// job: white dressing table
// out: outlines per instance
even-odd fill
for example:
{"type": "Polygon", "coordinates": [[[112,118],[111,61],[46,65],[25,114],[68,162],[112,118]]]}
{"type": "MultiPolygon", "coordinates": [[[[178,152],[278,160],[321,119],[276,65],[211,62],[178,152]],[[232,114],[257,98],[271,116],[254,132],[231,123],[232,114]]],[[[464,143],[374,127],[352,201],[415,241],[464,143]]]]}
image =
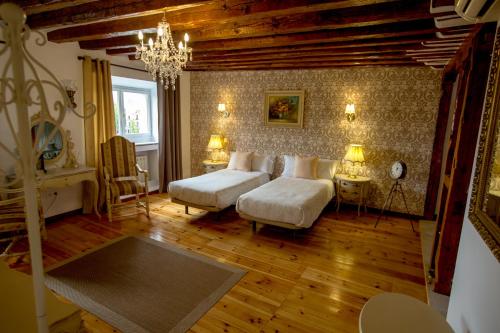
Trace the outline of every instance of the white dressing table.
{"type": "MultiPolygon", "coordinates": [[[[79,183],[83,183],[87,182],[92,184],[92,197],[90,202],[92,203],[92,209],[96,215],[100,218],[100,215],[98,211],[98,203],[99,187],[96,175],[96,169],[89,167],[80,167],[76,168],[48,168],[46,173],[37,169],[37,180],[38,186],[41,191],[54,188],[62,188],[72,186],[79,183]]],[[[89,213],[84,210],[84,213],[89,213]]]]}

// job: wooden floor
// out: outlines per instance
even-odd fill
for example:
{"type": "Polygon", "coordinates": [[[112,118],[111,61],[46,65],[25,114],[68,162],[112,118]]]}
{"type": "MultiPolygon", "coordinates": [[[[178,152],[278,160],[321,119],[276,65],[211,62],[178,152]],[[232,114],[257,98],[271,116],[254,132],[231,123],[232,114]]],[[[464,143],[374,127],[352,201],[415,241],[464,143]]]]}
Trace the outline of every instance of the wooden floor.
{"type": "MultiPolygon", "coordinates": [[[[196,209],[190,208],[191,215],[185,215],[183,206],[172,204],[167,196],[155,195],[152,199],[152,212],[149,220],[132,203],[114,211],[115,220],[110,224],[105,218],[100,222],[92,214],[66,217],[48,225],[48,240],[43,242],[44,264],[48,266],[90,249],[125,234],[140,234],[212,257],[220,261],[239,266],[248,271],[238,284],[192,327],[191,332],[358,332],[358,316],[363,305],[370,297],[385,291],[400,292],[426,301],[420,242],[418,233],[412,233],[408,220],[393,218],[382,221],[377,229],[373,228],[376,216],[370,214],[359,217],[349,211],[337,214],[332,207],[327,207],[321,217],[310,231],[299,233],[294,240],[291,231],[270,227],[259,227],[257,233],[252,233],[250,223],[239,218],[233,208],[224,211],[219,221],[215,215],[196,209]]],[[[117,331],[93,315],[84,312],[85,325],[89,332],[113,332],[117,331]]],[[[28,271],[29,267],[25,262],[10,263],[16,269],[28,271]]]]}

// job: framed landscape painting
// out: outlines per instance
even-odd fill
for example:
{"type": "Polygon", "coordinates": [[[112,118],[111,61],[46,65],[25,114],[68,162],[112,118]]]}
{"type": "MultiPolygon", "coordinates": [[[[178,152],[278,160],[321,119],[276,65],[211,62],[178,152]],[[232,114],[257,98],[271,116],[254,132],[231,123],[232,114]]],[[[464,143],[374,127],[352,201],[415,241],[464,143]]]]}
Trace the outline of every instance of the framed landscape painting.
{"type": "Polygon", "coordinates": [[[267,91],[265,94],[264,118],[266,127],[267,126],[302,128],[303,126],[304,90],[287,90],[285,91],[267,91]]]}

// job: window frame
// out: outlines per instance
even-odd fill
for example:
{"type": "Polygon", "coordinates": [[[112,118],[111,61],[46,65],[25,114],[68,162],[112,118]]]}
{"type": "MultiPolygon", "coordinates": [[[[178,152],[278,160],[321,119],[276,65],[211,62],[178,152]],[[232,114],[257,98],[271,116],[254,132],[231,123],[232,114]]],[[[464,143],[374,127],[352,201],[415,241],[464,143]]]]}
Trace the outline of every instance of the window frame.
{"type": "Polygon", "coordinates": [[[153,131],[152,120],[153,120],[152,105],[152,90],[147,88],[142,88],[119,85],[112,85],[112,91],[117,91],[118,99],[117,104],[119,109],[118,112],[119,117],[120,129],[119,134],[132,141],[139,144],[144,143],[148,143],[156,141],[153,131]],[[124,109],[123,94],[124,92],[135,93],[140,93],[146,95],[147,99],[147,111],[148,117],[147,121],[148,133],[136,134],[125,134],[126,123],[126,119],[124,109]]]}

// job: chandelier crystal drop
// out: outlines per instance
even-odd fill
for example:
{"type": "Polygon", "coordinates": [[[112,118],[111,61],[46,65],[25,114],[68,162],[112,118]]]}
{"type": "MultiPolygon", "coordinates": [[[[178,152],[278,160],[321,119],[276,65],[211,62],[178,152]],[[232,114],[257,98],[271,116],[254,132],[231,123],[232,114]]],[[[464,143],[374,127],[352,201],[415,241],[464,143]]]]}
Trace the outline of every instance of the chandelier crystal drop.
{"type": "Polygon", "coordinates": [[[136,59],[139,59],[145,63],[145,68],[153,77],[155,81],[159,80],[166,90],[170,84],[175,91],[175,83],[176,79],[181,73],[183,68],[185,68],[188,60],[192,62],[192,49],[188,46],[189,36],[186,32],[184,36],[184,43],[180,41],[177,48],[172,37],[170,26],[164,16],[158,24],[156,40],[149,38],[147,44],[144,43],[144,34],[139,30],[138,37],[141,43],[136,48],[136,59]]]}

